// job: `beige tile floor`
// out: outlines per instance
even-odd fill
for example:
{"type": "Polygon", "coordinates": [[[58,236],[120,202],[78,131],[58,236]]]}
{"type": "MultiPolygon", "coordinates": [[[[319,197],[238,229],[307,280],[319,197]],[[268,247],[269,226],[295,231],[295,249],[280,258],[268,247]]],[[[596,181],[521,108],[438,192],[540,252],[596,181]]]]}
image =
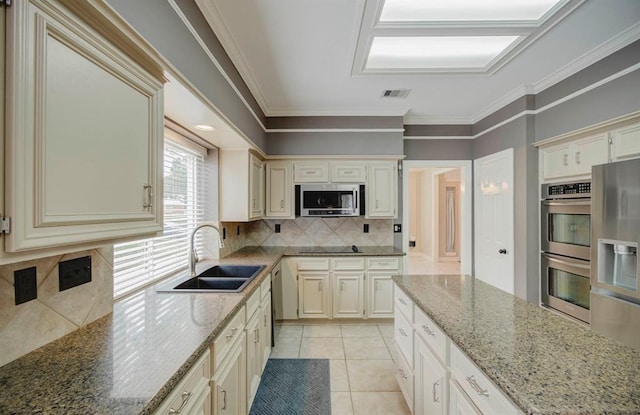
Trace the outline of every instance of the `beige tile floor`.
{"type": "Polygon", "coordinates": [[[288,324],[276,325],[276,344],[272,351],[271,358],[323,358],[330,359],[330,374],[332,415],[406,415],[410,413],[394,376],[395,371],[394,360],[396,351],[393,342],[393,324],[304,324],[296,325],[288,324]]]}

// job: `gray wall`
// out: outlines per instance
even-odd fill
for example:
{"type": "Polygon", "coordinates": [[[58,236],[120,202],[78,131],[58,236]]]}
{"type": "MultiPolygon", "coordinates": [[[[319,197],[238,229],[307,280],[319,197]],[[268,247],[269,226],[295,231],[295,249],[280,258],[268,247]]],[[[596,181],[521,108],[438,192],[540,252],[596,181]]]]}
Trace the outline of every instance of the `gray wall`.
{"type": "MultiPolygon", "coordinates": [[[[221,73],[207,55],[176,13],[166,1],[148,0],[106,0],[110,5],[121,15],[155,48],[197,88],[238,128],[258,147],[264,151],[266,150],[266,137],[263,129],[221,73]]],[[[209,31],[203,35],[219,60],[226,62],[227,56],[216,49],[212,39],[213,34],[209,31]]],[[[193,0],[179,0],[178,4],[190,17],[194,17],[193,0]]],[[[257,116],[262,119],[265,115],[260,112],[257,116]]],[[[197,27],[202,30],[202,24],[197,27]]],[[[242,84],[238,87],[243,90],[242,84]]],[[[235,74],[231,73],[233,79],[235,74]]]]}
{"type": "Polygon", "coordinates": [[[267,133],[267,154],[280,155],[348,155],[352,156],[365,155],[392,155],[403,156],[403,139],[402,132],[393,133],[385,132],[338,132],[324,131],[322,132],[299,132],[267,133]]]}
{"type": "Polygon", "coordinates": [[[519,118],[473,140],[473,160],[510,148],[514,148],[514,248],[515,282],[514,292],[518,296],[534,303],[538,303],[539,299],[538,270],[539,246],[538,229],[538,151],[532,144],[534,136],[534,115],[528,115],[519,118]]]}
{"type": "MultiPolygon", "coordinates": [[[[640,70],[636,70],[622,77],[598,87],[575,98],[537,114],[535,121],[535,139],[538,141],[569,132],[640,110],[640,70]]],[[[640,61],[640,55],[636,58],[640,61]]]]}
{"type": "Polygon", "coordinates": [[[470,139],[404,139],[404,153],[407,160],[470,160],[473,156],[472,152],[474,140],[470,139]]]}

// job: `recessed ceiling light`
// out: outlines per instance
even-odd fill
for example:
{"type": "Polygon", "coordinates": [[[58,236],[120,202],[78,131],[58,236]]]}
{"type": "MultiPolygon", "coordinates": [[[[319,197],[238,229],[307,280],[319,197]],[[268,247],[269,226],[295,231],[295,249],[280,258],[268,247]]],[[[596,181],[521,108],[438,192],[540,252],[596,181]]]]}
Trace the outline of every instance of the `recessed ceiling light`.
{"type": "Polygon", "coordinates": [[[483,68],[498,56],[519,38],[518,36],[424,36],[420,37],[374,37],[366,65],[366,69],[397,69],[401,70],[459,68],[464,69],[483,68]]]}
{"type": "Polygon", "coordinates": [[[453,21],[535,21],[540,19],[557,4],[564,0],[438,0],[385,0],[380,18],[380,22],[420,22],[453,21]]]}
{"type": "Polygon", "coordinates": [[[210,125],[204,124],[196,124],[198,125],[194,125],[194,128],[201,131],[214,131],[215,129],[215,127],[210,125]]]}

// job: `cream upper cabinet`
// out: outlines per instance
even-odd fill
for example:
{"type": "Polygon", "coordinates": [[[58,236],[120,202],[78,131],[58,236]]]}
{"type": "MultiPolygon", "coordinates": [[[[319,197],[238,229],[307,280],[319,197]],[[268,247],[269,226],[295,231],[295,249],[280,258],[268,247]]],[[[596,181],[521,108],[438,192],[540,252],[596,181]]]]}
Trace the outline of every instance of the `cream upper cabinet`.
{"type": "MultiPolygon", "coordinates": [[[[31,1],[17,1],[7,10],[6,73],[5,215],[11,218],[11,230],[5,241],[5,251],[18,252],[156,233],[162,229],[163,81],[157,67],[145,67],[125,54],[98,31],[104,10],[96,11],[101,6],[83,2],[68,4],[96,17],[95,30],[55,0],[31,1]]],[[[110,37],[126,36],[113,32],[110,37]]]]}
{"type": "Polygon", "coordinates": [[[294,219],[292,172],[292,163],[289,161],[270,161],[266,163],[266,202],[265,217],[270,218],[294,219]]]}
{"type": "Polygon", "coordinates": [[[329,162],[326,160],[306,160],[302,161],[293,161],[294,177],[294,183],[325,183],[329,182],[329,162]]]}
{"type": "Polygon", "coordinates": [[[244,222],[261,218],[264,210],[264,163],[248,150],[228,150],[220,149],[219,154],[219,211],[220,221],[239,222],[244,222]]]}
{"type": "Polygon", "coordinates": [[[366,179],[366,163],[363,161],[331,161],[331,182],[337,183],[341,182],[346,183],[365,183],[366,179]]]}
{"type": "Polygon", "coordinates": [[[640,123],[613,130],[611,134],[611,159],[615,161],[640,157],[640,123]]]}
{"type": "Polygon", "coordinates": [[[260,219],[264,214],[265,189],[264,168],[264,163],[254,155],[250,153],[250,163],[249,167],[250,173],[250,190],[249,194],[250,210],[250,219],[260,219]]]}
{"type": "Polygon", "coordinates": [[[391,162],[376,162],[368,164],[367,189],[367,197],[366,216],[370,218],[395,218],[397,215],[397,182],[396,161],[391,162]]]}
{"type": "Polygon", "coordinates": [[[542,174],[544,180],[548,180],[576,176],[587,176],[591,174],[591,167],[594,165],[607,163],[609,158],[609,147],[608,138],[606,133],[602,133],[570,142],[565,143],[542,149],[542,174]]]}

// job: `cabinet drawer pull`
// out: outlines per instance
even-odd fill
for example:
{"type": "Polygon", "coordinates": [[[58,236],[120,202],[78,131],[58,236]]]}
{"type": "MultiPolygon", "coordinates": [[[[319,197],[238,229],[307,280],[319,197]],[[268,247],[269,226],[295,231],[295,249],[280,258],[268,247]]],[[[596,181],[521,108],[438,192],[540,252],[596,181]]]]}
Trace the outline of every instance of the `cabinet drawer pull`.
{"type": "Polygon", "coordinates": [[[437,381],[433,383],[432,390],[432,396],[433,402],[439,402],[440,400],[437,395],[437,386],[439,386],[440,382],[441,381],[437,381]]]}
{"type": "Polygon", "coordinates": [[[404,299],[399,297],[398,300],[401,304],[406,305],[407,305],[407,303],[404,299]]]}
{"type": "Polygon", "coordinates": [[[466,377],[467,381],[477,394],[481,396],[489,396],[489,394],[488,390],[484,389],[482,389],[478,383],[473,375],[466,377]]]}
{"type": "Polygon", "coordinates": [[[423,330],[430,336],[435,336],[435,333],[425,324],[426,325],[422,325],[423,330]]]}
{"type": "Polygon", "coordinates": [[[340,284],[340,291],[344,291],[344,281],[341,281],[340,284]]]}
{"type": "Polygon", "coordinates": [[[226,410],[227,402],[227,394],[226,390],[221,390],[222,398],[222,405],[221,410],[226,410]]]}
{"type": "Polygon", "coordinates": [[[259,341],[259,329],[255,329],[254,332],[254,343],[258,343],[259,341]]]}
{"type": "Polygon", "coordinates": [[[581,160],[580,162],[580,151],[577,151],[575,154],[575,160],[576,164],[580,164],[581,160]]]}
{"type": "Polygon", "coordinates": [[[284,200],[281,200],[280,203],[280,208],[284,208],[284,200]]]}
{"type": "Polygon", "coordinates": [[[267,317],[265,313],[263,316],[263,327],[266,327],[267,325],[267,317]]]}
{"type": "Polygon", "coordinates": [[[182,402],[180,406],[177,410],[173,408],[169,408],[169,414],[180,414],[188,402],[191,396],[192,396],[192,392],[183,391],[182,396],[182,402]]]}
{"type": "Polygon", "coordinates": [[[318,284],[318,291],[322,291],[323,289],[323,283],[320,281],[318,284]]]}
{"type": "Polygon", "coordinates": [[[408,379],[408,377],[403,369],[402,370],[400,367],[399,372],[402,378],[407,379],[408,379]]]}
{"type": "Polygon", "coordinates": [[[407,334],[404,329],[400,328],[398,329],[400,334],[405,337],[407,337],[407,334]]]}

